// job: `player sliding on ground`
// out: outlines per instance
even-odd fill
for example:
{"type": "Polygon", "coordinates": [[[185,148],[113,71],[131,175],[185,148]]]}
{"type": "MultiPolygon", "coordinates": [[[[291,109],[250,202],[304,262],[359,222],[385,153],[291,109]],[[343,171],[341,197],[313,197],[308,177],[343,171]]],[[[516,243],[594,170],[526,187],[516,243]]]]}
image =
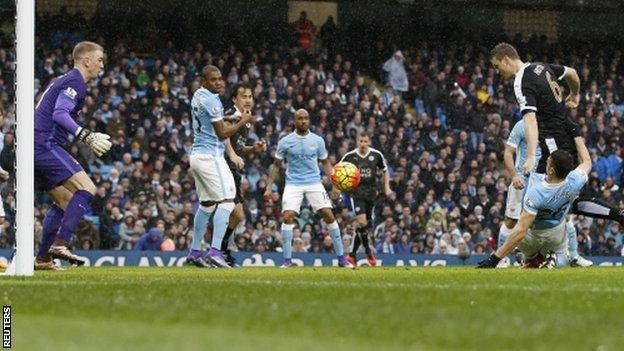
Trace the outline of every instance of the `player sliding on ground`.
{"type": "Polygon", "coordinates": [[[104,52],[101,46],[92,42],[85,41],[77,44],[73,51],[74,69],[52,80],[43,93],[35,109],[34,135],[35,143],[34,167],[38,185],[50,194],[54,202],[48,210],[43,222],[42,240],[35,262],[35,269],[56,269],[52,259],[56,257],[77,265],[82,265],[86,262],[82,257],[75,255],[68,249],[74,232],[79,221],[83,216],[92,199],[96,189],[94,184],[80,165],[63,147],[70,134],[90,147],[99,158],[112,147],[109,135],[91,131],[78,125],[75,121],[83,106],[87,88],[86,83],[97,77],[104,67],[104,52]]]}
{"type": "MultiPolygon", "coordinates": [[[[512,182],[509,186],[507,194],[507,198],[504,222],[501,225],[498,241],[498,249],[504,244],[510,232],[514,227],[520,215],[522,208],[522,200],[529,180],[528,176],[524,175],[522,168],[526,161],[527,155],[527,146],[523,120],[519,120],[513,128],[506,143],[504,155],[504,164],[506,169],[512,177],[512,182]],[[514,155],[515,153],[516,159],[514,165],[514,155]]],[[[568,252],[570,259],[570,265],[574,267],[589,267],[594,263],[582,257],[578,253],[578,243],[576,237],[576,230],[571,220],[568,220],[566,224],[566,230],[568,242],[568,252]]],[[[509,259],[506,255],[502,259],[498,267],[509,267],[509,259]]],[[[541,160],[541,150],[537,147],[537,160],[541,160]]]]}
{"type": "Polygon", "coordinates": [[[357,226],[351,254],[347,257],[351,264],[357,266],[357,259],[356,254],[360,244],[364,247],[368,262],[372,266],[376,266],[377,262],[375,256],[370,247],[369,240],[369,233],[372,229],[375,209],[375,203],[378,195],[377,186],[378,171],[382,172],[382,182],[385,196],[389,196],[393,193],[390,188],[388,172],[385,158],[381,152],[370,147],[371,139],[369,132],[363,132],[358,135],[357,139],[358,147],[355,149],[345,154],[340,162],[349,162],[357,166],[360,171],[360,182],[357,188],[349,193],[352,210],[355,213],[357,226]]]}
{"type": "MultiPolygon", "coordinates": [[[[354,267],[345,257],[339,226],[334,218],[332,202],[321,182],[320,171],[318,165],[320,159],[326,174],[331,175],[333,166],[329,162],[324,140],[319,136],[309,131],[310,118],[308,112],[304,109],[300,109],[295,112],[295,131],[282,138],[278,143],[275,160],[271,169],[268,184],[264,195],[267,202],[272,196],[272,185],[276,181],[281,170],[283,160],[286,160],[286,182],[282,197],[282,203],[283,221],[282,225],[283,251],[284,261],[282,267],[287,268],[292,266],[292,244],[295,216],[299,213],[304,195],[314,210],[318,213],[327,225],[332,239],[335,252],[338,257],[338,266],[343,267],[354,267]]],[[[341,194],[334,186],[331,192],[333,198],[338,198],[341,194]]]]}
{"type": "MultiPolygon", "coordinates": [[[[542,63],[524,63],[513,46],[506,43],[500,43],[491,50],[491,62],[498,73],[506,79],[514,78],[514,91],[523,116],[527,145],[527,160],[522,168],[523,174],[528,174],[533,168],[536,163],[536,149],[539,143],[541,158],[536,169],[536,173],[544,173],[546,169],[546,161],[551,153],[560,149],[567,151],[575,158],[576,154],[575,143],[575,138],[580,136],[578,126],[566,117],[566,108],[577,108],[579,101],[580,78],[573,68],[558,65],[542,63]],[[562,86],[557,82],[564,79],[570,90],[569,95],[564,99],[562,86]]],[[[571,213],[592,217],[609,219],[624,223],[624,214],[617,208],[600,199],[587,195],[582,192],[572,206],[571,213]]]]}
{"type": "Polygon", "coordinates": [[[561,266],[567,264],[567,254],[566,216],[573,203],[586,183],[591,169],[591,160],[584,142],[580,136],[574,139],[581,163],[578,167],[574,170],[575,161],[571,154],[564,150],[556,150],[548,156],[545,175],[534,173],[529,181],[533,183],[526,193],[523,201],[524,207],[518,223],[514,227],[506,241],[498,250],[485,260],[479,262],[477,268],[495,268],[500,261],[502,257],[507,257],[517,246],[527,259],[524,267],[531,268],[561,266]]]}
{"type": "Polygon", "coordinates": [[[249,110],[242,111],[240,118],[235,124],[225,124],[224,119],[224,110],[218,95],[223,93],[225,85],[220,71],[216,66],[209,65],[202,68],[202,86],[195,92],[191,102],[191,112],[193,119],[194,140],[190,160],[190,168],[194,176],[200,202],[194,221],[194,233],[190,250],[187,257],[187,263],[202,267],[207,267],[211,264],[216,267],[226,268],[230,267],[221,250],[222,243],[229,221],[231,212],[235,209],[234,199],[236,195],[236,185],[232,174],[224,157],[225,148],[225,140],[233,135],[244,126],[254,120],[249,110]],[[209,263],[204,259],[205,253],[201,251],[201,242],[212,216],[213,232],[211,247],[208,253],[209,263]]]}

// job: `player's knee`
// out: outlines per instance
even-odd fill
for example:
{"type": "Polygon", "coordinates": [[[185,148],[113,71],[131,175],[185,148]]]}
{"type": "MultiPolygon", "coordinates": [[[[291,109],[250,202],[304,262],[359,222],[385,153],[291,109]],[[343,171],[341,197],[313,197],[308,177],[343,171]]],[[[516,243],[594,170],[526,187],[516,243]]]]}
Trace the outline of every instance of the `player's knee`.
{"type": "Polygon", "coordinates": [[[95,196],[96,190],[95,184],[87,175],[84,171],[82,171],[75,174],[63,183],[63,184],[69,191],[73,193],[79,190],[85,190],[95,196]]]}
{"type": "Polygon", "coordinates": [[[335,221],[335,218],[333,213],[331,209],[323,209],[321,210],[320,211],[320,215],[327,224],[329,224],[335,221]]]}
{"type": "Polygon", "coordinates": [[[514,227],[518,220],[507,217],[505,219],[505,224],[508,229],[512,229],[514,227]]]}
{"type": "Polygon", "coordinates": [[[283,222],[287,224],[294,224],[295,218],[295,213],[291,211],[285,211],[283,215],[283,222]]]}
{"type": "Polygon", "coordinates": [[[232,219],[237,222],[235,223],[240,223],[244,218],[244,212],[242,206],[242,204],[237,204],[233,212],[232,213],[232,219]]]}

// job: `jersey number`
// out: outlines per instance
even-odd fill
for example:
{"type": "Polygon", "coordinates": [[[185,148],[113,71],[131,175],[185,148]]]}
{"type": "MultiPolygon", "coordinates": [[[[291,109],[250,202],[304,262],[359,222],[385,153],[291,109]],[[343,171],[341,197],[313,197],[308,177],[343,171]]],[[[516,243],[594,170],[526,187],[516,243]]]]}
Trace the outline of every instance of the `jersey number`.
{"type": "Polygon", "coordinates": [[[546,73],[546,78],[555,98],[558,103],[561,103],[563,100],[563,92],[561,86],[555,81],[553,81],[551,76],[549,72],[547,70],[546,73]]]}

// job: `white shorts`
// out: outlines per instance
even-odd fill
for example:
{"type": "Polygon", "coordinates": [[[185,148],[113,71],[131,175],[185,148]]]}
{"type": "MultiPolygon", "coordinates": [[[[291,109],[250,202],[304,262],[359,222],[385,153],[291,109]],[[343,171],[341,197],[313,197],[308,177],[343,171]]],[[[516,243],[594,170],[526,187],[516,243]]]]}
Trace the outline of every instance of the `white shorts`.
{"type": "MultiPolygon", "coordinates": [[[[507,195],[506,203],[505,216],[512,219],[518,220],[522,209],[522,200],[525,188],[521,189],[516,189],[513,185],[509,185],[507,195]]],[[[526,188],[526,181],[525,186],[526,188]]]]}
{"type": "Polygon", "coordinates": [[[548,252],[554,252],[557,254],[566,254],[568,242],[566,231],[566,220],[556,227],[542,230],[536,230],[530,229],[527,234],[518,247],[526,256],[529,259],[536,255],[537,253],[541,253],[544,257],[548,252]]]}
{"type": "Polygon", "coordinates": [[[224,157],[217,157],[212,155],[202,154],[192,154],[189,159],[190,161],[190,168],[193,173],[195,179],[195,183],[198,195],[200,201],[220,201],[228,199],[234,199],[236,194],[236,188],[233,176],[227,163],[224,157]]]}
{"type": "Polygon", "coordinates": [[[314,184],[304,185],[298,185],[286,184],[282,198],[282,211],[292,211],[299,213],[304,195],[315,212],[323,208],[333,208],[332,203],[323,185],[319,182],[314,184]]]}

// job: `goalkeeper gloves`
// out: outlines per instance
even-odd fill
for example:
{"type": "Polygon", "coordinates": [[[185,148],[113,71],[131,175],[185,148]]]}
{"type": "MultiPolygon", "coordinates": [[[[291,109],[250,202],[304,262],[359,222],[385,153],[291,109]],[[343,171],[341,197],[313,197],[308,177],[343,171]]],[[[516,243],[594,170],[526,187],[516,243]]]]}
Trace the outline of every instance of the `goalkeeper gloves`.
{"type": "Polygon", "coordinates": [[[97,132],[93,132],[85,128],[80,127],[76,132],[76,137],[90,147],[98,157],[102,156],[102,155],[110,150],[112,144],[109,140],[110,136],[106,134],[97,132]]]}
{"type": "Polygon", "coordinates": [[[495,268],[501,260],[501,258],[497,257],[494,253],[487,258],[487,259],[480,261],[476,267],[477,268],[495,268]]]}

